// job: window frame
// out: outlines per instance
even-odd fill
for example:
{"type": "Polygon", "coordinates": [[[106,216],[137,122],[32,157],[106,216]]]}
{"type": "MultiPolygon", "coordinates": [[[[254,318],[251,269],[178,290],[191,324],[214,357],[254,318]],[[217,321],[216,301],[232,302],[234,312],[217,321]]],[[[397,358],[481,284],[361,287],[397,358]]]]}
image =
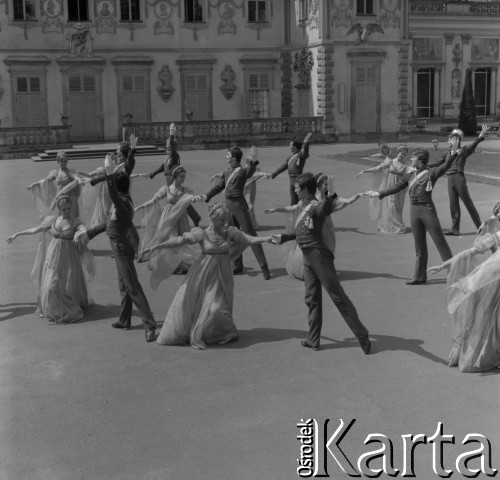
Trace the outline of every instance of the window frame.
{"type": "Polygon", "coordinates": [[[183,15],[184,20],[183,21],[184,24],[205,24],[207,15],[207,5],[205,0],[184,0],[183,5],[184,10],[183,15]],[[197,20],[194,12],[195,4],[201,6],[201,20],[197,20]],[[192,14],[193,16],[192,20],[188,19],[188,3],[192,4],[193,12],[192,14]]]}
{"type": "Polygon", "coordinates": [[[120,22],[123,23],[138,23],[143,22],[143,17],[141,9],[141,4],[140,0],[120,0],[120,22]],[[122,3],[127,1],[128,5],[128,13],[130,17],[129,19],[124,19],[123,16],[122,3]],[[131,18],[132,16],[132,10],[133,6],[132,5],[133,2],[136,2],[138,15],[139,18],[135,19],[131,18]]]}
{"type": "Polygon", "coordinates": [[[415,78],[416,82],[415,88],[416,94],[416,102],[415,109],[416,117],[424,119],[430,119],[435,117],[437,112],[435,112],[435,97],[437,92],[435,90],[435,80],[437,73],[435,67],[421,67],[417,69],[415,78]],[[424,107],[419,106],[419,74],[421,77],[425,74],[429,75],[428,76],[429,94],[429,99],[428,106],[424,107]],[[428,115],[422,115],[421,112],[424,108],[428,110],[428,115]]]}
{"type": "Polygon", "coordinates": [[[376,1],[374,0],[356,0],[356,16],[360,16],[364,17],[369,16],[375,16],[377,13],[376,1]],[[371,4],[371,12],[366,11],[368,10],[367,5],[369,1],[371,4]],[[363,5],[360,10],[360,3],[363,3],[363,5]]]}
{"type": "Polygon", "coordinates": [[[12,22],[34,22],[38,21],[37,1],[33,0],[12,0],[12,22]],[[33,8],[33,13],[32,18],[28,18],[27,13],[26,4],[28,1],[33,8]],[[23,12],[23,18],[16,18],[15,16],[16,12],[19,8],[19,6],[16,7],[16,4],[20,4],[23,12]]]}
{"type": "Polygon", "coordinates": [[[67,0],[66,4],[67,10],[67,21],[73,23],[86,23],[90,22],[90,4],[89,0],[67,0]],[[78,15],[78,19],[70,18],[70,10],[73,10],[74,8],[70,8],[70,3],[73,5],[77,4],[78,15]],[[86,10],[87,18],[85,19],[81,18],[80,9],[81,4],[86,4],[86,10]]]}
{"type": "Polygon", "coordinates": [[[487,116],[491,115],[491,111],[492,85],[493,77],[492,68],[485,66],[474,68],[473,75],[473,88],[474,94],[475,112],[476,116],[487,116]],[[484,82],[486,92],[485,95],[485,99],[487,103],[483,105],[477,105],[476,102],[477,84],[477,80],[476,75],[483,74],[487,78],[484,82]],[[482,108],[484,110],[478,110],[482,108]]]}
{"type": "Polygon", "coordinates": [[[247,0],[247,9],[248,13],[247,18],[247,24],[265,24],[269,23],[270,18],[269,5],[269,0],[247,0]],[[261,20],[259,17],[259,5],[263,5],[264,9],[265,19],[261,20]],[[255,13],[257,18],[253,20],[250,19],[250,13],[253,8],[251,8],[251,4],[255,4],[255,13]]]}

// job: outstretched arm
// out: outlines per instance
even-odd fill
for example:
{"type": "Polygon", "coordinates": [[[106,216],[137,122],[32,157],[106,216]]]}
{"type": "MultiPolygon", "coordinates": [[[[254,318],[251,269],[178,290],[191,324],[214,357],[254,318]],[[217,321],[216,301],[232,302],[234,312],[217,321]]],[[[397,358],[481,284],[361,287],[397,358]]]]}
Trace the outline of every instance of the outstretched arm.
{"type": "Polygon", "coordinates": [[[349,198],[337,197],[337,198],[334,204],[333,210],[334,212],[342,210],[342,209],[358,200],[362,195],[363,194],[359,193],[349,198]]]}
{"type": "Polygon", "coordinates": [[[275,208],[265,209],[265,213],[267,214],[274,213],[282,213],[291,212],[297,210],[298,210],[299,207],[296,205],[292,205],[294,206],[277,207],[275,208]]]}
{"type": "Polygon", "coordinates": [[[187,232],[180,236],[174,237],[148,248],[143,251],[143,255],[148,255],[154,251],[163,249],[179,247],[186,244],[195,244],[200,242],[199,236],[194,236],[191,232],[187,232]]]}
{"type": "Polygon", "coordinates": [[[41,225],[36,227],[35,227],[19,232],[16,233],[9,237],[7,240],[8,243],[12,243],[18,236],[27,235],[33,235],[38,233],[44,230],[46,230],[50,227],[45,228],[41,225]]]}
{"type": "Polygon", "coordinates": [[[370,173],[379,171],[390,168],[391,164],[391,160],[388,156],[384,161],[377,166],[367,169],[365,169],[358,173],[357,178],[358,178],[365,173],[370,173]]]}

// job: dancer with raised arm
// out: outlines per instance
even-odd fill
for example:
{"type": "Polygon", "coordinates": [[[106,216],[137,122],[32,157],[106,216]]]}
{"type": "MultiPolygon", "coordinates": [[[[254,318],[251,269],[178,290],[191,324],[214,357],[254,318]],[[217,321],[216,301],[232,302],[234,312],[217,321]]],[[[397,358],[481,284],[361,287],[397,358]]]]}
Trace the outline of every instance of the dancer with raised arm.
{"type": "Polygon", "coordinates": [[[500,366],[500,311],[498,307],[499,302],[500,280],[500,231],[495,234],[489,233],[475,240],[473,247],[462,252],[440,265],[428,268],[428,273],[436,273],[442,270],[448,270],[448,277],[453,276],[455,271],[460,270],[464,263],[471,263],[471,259],[494,248],[496,252],[466,275],[453,278],[449,283],[446,294],[446,300],[452,323],[453,344],[449,357],[449,367],[458,366],[462,372],[482,372],[500,366]]]}
{"type": "Polygon", "coordinates": [[[56,197],[63,195],[67,195],[71,200],[72,210],[71,214],[75,219],[80,217],[79,199],[80,201],[81,185],[85,184],[85,179],[88,175],[77,172],[68,168],[68,159],[67,154],[63,151],[59,151],[56,158],[59,168],[56,170],[52,170],[46,178],[33,183],[26,188],[32,193],[35,200],[39,214],[39,218],[42,219],[49,215],[57,215],[56,197]]]}
{"type": "MultiPolygon", "coordinates": [[[[295,240],[284,243],[286,270],[290,277],[300,280],[304,280],[304,264],[302,250],[295,240]]],[[[287,231],[293,232],[295,229],[295,223],[302,210],[302,203],[300,200],[297,205],[266,209],[265,214],[276,213],[288,213],[289,215],[287,231]]],[[[322,236],[324,243],[332,253],[335,259],[335,252],[336,240],[334,224],[333,225],[332,216],[325,217],[322,232],[322,236]]],[[[328,176],[322,173],[316,175],[317,183],[317,192],[316,197],[318,201],[322,201],[326,199],[328,195],[328,176]]],[[[361,194],[357,194],[349,198],[337,197],[333,208],[333,212],[339,211],[361,198],[361,194]]]]}
{"type": "Polygon", "coordinates": [[[322,232],[325,219],[332,213],[337,196],[335,193],[334,178],[333,174],[328,177],[328,196],[321,202],[316,199],[317,180],[312,173],[304,173],[297,178],[295,190],[302,204],[302,210],[295,224],[295,232],[272,236],[276,244],[280,245],[287,241],[295,239],[302,250],[304,265],[305,302],[308,308],[308,320],[309,330],[307,338],[300,343],[303,347],[319,350],[322,324],[322,287],[324,287],[345,321],[358,340],[364,353],[369,355],[371,348],[368,331],[362,323],[352,302],[344,291],[339,281],[334,265],[333,254],[323,240],[322,232]]]}
{"type": "MultiPolygon", "coordinates": [[[[152,179],[159,173],[164,173],[166,184],[168,186],[172,184],[174,180],[173,173],[174,169],[180,166],[180,156],[178,152],[178,139],[176,135],[176,127],[174,123],[171,123],[169,129],[170,134],[166,142],[166,156],[164,162],[154,171],[148,174],[140,174],[140,176],[152,179]]],[[[186,212],[193,222],[194,226],[198,226],[201,218],[195,208],[190,204],[186,212]]]]}
{"type": "Polygon", "coordinates": [[[281,173],[287,170],[290,184],[289,186],[290,200],[290,205],[295,205],[300,201],[295,191],[295,185],[297,177],[302,174],[306,161],[309,156],[309,141],[313,133],[308,133],[303,141],[297,140],[290,141],[289,148],[291,153],[282,165],[268,176],[273,179],[281,173]]]}
{"type": "Polygon", "coordinates": [[[412,153],[411,162],[412,169],[407,171],[394,186],[382,191],[368,191],[364,195],[370,198],[377,198],[381,199],[407,188],[410,196],[410,222],[415,245],[416,257],[415,272],[412,280],[405,283],[409,285],[421,285],[427,282],[426,272],[428,257],[426,234],[429,233],[437,248],[441,257],[445,261],[453,256],[442,230],[432,198],[432,190],[437,180],[446,173],[447,169],[450,168],[457,154],[458,141],[452,138],[452,150],[450,151],[444,164],[438,167],[428,168],[429,151],[416,148],[412,153]]]}
{"type": "MultiPolygon", "coordinates": [[[[227,151],[226,158],[229,167],[223,172],[215,185],[204,195],[199,195],[195,197],[195,201],[208,201],[219,193],[225,190],[226,201],[226,205],[229,215],[229,224],[239,228],[248,235],[257,236],[250,217],[247,203],[244,196],[244,187],[247,180],[254,175],[256,168],[258,164],[258,160],[252,157],[252,150],[246,158],[246,167],[241,167],[241,161],[243,154],[239,147],[234,147],[227,151]]],[[[251,245],[252,250],[258,262],[263,274],[265,280],[270,280],[270,274],[267,262],[262,246],[258,242],[251,245]]],[[[242,255],[240,256],[234,260],[234,274],[242,274],[244,269],[242,255]]]]}
{"type": "MultiPolygon", "coordinates": [[[[483,141],[485,136],[489,129],[488,125],[482,125],[482,129],[477,138],[471,143],[462,147],[461,144],[464,135],[462,130],[458,129],[454,129],[451,133],[448,141],[451,147],[453,138],[458,143],[457,154],[453,163],[446,173],[448,177],[448,190],[452,223],[450,230],[446,231],[444,235],[458,236],[460,233],[460,220],[461,216],[460,207],[460,199],[463,202],[477,230],[481,224],[479,213],[474,205],[469,193],[464,172],[465,164],[468,157],[474,153],[479,143],[483,141]]],[[[430,168],[442,165],[446,161],[446,152],[440,161],[430,165],[430,168]]]]}
{"type": "Polygon", "coordinates": [[[86,274],[90,277],[94,275],[95,271],[94,259],[91,253],[85,246],[82,237],[77,237],[77,233],[85,231],[85,227],[79,219],[72,215],[73,207],[71,197],[63,194],[57,198],[56,205],[59,211],[59,215],[46,217],[39,226],[16,233],[7,239],[8,243],[12,243],[18,236],[50,233],[53,237],[46,250],[44,236],[41,241],[31,276],[38,290],[36,313],[41,317],[45,317],[49,324],[54,323],[63,324],[77,322],[83,318],[83,309],[93,304],[88,288],[86,274]]]}
{"type": "MultiPolygon", "coordinates": [[[[113,204],[107,220],[105,229],[108,236],[117,268],[118,282],[121,298],[121,310],[119,320],[111,324],[113,328],[129,330],[131,326],[132,306],[136,306],[144,324],[146,341],[151,343],[155,337],[155,331],[157,326],[138,278],[134,262],[134,257],[136,253],[136,246],[130,237],[129,232],[134,213],[134,206],[129,193],[130,179],[128,174],[117,174],[111,160],[106,156],[105,165],[106,174],[105,178],[108,190],[113,204]]],[[[101,225],[88,230],[89,240],[101,231],[101,225]]]]}
{"type": "Polygon", "coordinates": [[[187,245],[199,245],[202,253],[192,266],[176,294],[169,309],[157,341],[160,345],[173,345],[190,343],[193,348],[202,349],[211,344],[224,344],[237,339],[238,335],[233,316],[234,283],[231,259],[239,255],[248,246],[273,241],[271,236],[263,237],[249,236],[233,226],[228,226],[229,212],[224,205],[218,203],[209,207],[210,225],[205,229],[195,228],[179,237],[172,238],[149,249],[146,253],[164,249],[177,249],[187,245]]]}
{"type": "MultiPolygon", "coordinates": [[[[388,196],[381,200],[374,198],[370,200],[370,217],[378,222],[378,230],[382,233],[406,233],[407,230],[403,222],[402,215],[406,192],[405,188],[396,194],[388,196]]],[[[384,190],[393,187],[410,166],[405,164],[405,159],[408,153],[408,147],[405,145],[400,145],[397,150],[397,156],[392,160],[389,156],[378,166],[363,170],[358,174],[358,178],[365,173],[372,173],[373,180],[372,185],[372,190],[384,190]],[[381,176],[376,174],[386,172],[381,176]]]]}

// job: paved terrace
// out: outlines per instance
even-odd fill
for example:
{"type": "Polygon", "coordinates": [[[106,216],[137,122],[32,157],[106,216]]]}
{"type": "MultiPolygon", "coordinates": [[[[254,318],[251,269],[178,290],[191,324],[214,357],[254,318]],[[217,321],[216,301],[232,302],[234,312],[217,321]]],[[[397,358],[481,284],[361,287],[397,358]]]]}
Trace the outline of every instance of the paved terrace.
{"type": "MultiPolygon", "coordinates": [[[[97,261],[97,273],[92,285],[96,304],[79,324],[50,326],[34,315],[36,293],[29,279],[36,249],[37,237],[20,237],[11,245],[0,242],[0,395],[0,480],[164,480],[168,479],[241,480],[287,480],[295,478],[299,448],[297,424],[301,419],[331,420],[331,435],[341,420],[357,419],[340,446],[354,464],[360,455],[379,446],[362,444],[369,433],[383,433],[394,442],[394,466],[403,469],[403,434],[435,434],[439,422],[443,422],[445,434],[455,435],[455,445],[444,445],[444,466],[455,471],[456,456],[472,449],[461,444],[467,433],[481,433],[491,441],[493,466],[500,469],[500,434],[497,421],[500,378],[497,371],[485,374],[463,374],[446,366],[451,343],[450,324],[445,305],[445,278],[441,273],[426,286],[408,287],[404,282],[412,275],[414,256],[412,235],[381,235],[368,216],[367,201],[362,199],[335,215],[338,252],[336,262],[344,287],[371,333],[374,354],[365,356],[328,298],[324,299],[323,349],[316,353],[299,346],[306,329],[303,283],[287,277],[277,246],[265,245],[273,279],[264,282],[250,249],[245,254],[246,275],[236,277],[234,317],[242,338],[239,342],[198,352],[190,347],[166,347],[146,343],[139,318],[134,315],[132,331],[116,331],[109,326],[117,318],[120,302],[114,266],[106,236],[98,237],[92,245],[97,261]]],[[[31,196],[23,187],[44,176],[55,165],[27,160],[0,161],[1,234],[4,240],[14,232],[33,226],[36,221],[31,196]]],[[[359,157],[376,150],[376,144],[312,145],[307,170],[336,173],[339,194],[348,195],[371,188],[368,174],[356,181],[360,168],[359,157]]],[[[224,151],[182,151],[182,161],[188,172],[186,184],[203,194],[209,186],[208,179],[225,166],[224,151]]],[[[283,174],[273,181],[261,180],[258,184],[257,216],[264,234],[282,231],[285,221],[280,215],[264,216],[263,208],[287,204],[287,177],[283,174]]],[[[137,269],[157,320],[161,323],[183,276],[173,276],[154,293],[149,287],[147,266],[141,263],[137,269]]],[[[500,195],[497,186],[471,182],[468,187],[482,218],[487,218],[500,195]]],[[[467,164],[498,178],[498,140],[487,140],[480,148],[496,153],[475,154],[467,164]]],[[[415,474],[419,480],[438,478],[432,469],[432,446],[418,445],[415,451],[415,474]]],[[[160,175],[153,180],[134,180],[133,195],[136,205],[148,199],[164,182],[160,175]]],[[[286,147],[260,148],[261,169],[272,170],[286,157],[286,147]]],[[[450,225],[445,178],[435,187],[434,198],[444,229],[450,225]]],[[[462,222],[463,237],[449,239],[454,253],[470,246],[474,238],[473,224],[465,212],[462,222]]],[[[161,157],[141,157],[135,171],[149,172],[161,161],[161,157]]],[[[74,162],[70,167],[91,171],[103,162],[95,160],[74,162]]],[[[327,461],[330,478],[346,478],[332,458],[327,461]]],[[[419,136],[408,141],[409,146],[432,146],[429,139],[419,136]]],[[[430,245],[430,265],[439,262],[434,246],[430,245]]],[[[205,219],[208,208],[204,204],[197,207],[205,219]]],[[[408,201],[403,216],[408,224],[408,201]]]]}

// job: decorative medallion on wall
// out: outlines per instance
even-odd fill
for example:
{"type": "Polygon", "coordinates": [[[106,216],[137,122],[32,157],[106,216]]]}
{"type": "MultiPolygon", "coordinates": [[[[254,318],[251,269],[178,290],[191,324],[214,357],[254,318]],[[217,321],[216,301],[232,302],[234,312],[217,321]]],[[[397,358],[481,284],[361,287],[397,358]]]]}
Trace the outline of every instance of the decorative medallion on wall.
{"type": "Polygon", "coordinates": [[[456,68],[452,71],[451,78],[451,96],[455,98],[460,98],[461,94],[461,71],[457,68],[456,68]]]}
{"type": "Polygon", "coordinates": [[[352,5],[352,0],[331,0],[332,24],[334,26],[340,26],[349,27],[352,23],[354,17],[352,5]]]}
{"type": "Polygon", "coordinates": [[[78,23],[77,23],[72,27],[70,27],[67,36],[69,43],[70,55],[73,57],[77,57],[92,56],[92,43],[93,39],[90,30],[90,26],[78,23]]]}
{"type": "Polygon", "coordinates": [[[221,19],[218,26],[218,34],[221,35],[225,34],[229,34],[236,35],[236,24],[233,19],[236,14],[236,9],[242,7],[235,4],[235,2],[231,0],[227,0],[218,3],[217,9],[220,19],[221,19]]]}
{"type": "Polygon", "coordinates": [[[97,33],[116,33],[117,19],[116,17],[117,13],[116,4],[116,0],[95,0],[95,7],[96,17],[95,22],[97,33]]]}
{"type": "Polygon", "coordinates": [[[351,33],[356,32],[358,36],[358,43],[366,42],[372,33],[380,33],[384,34],[384,30],[376,23],[369,23],[364,26],[359,23],[355,23],[357,24],[352,25],[348,31],[347,31],[346,35],[350,35],[351,33]]]}
{"type": "Polygon", "coordinates": [[[171,86],[171,82],[173,77],[168,65],[164,65],[158,75],[158,77],[163,85],[157,88],[157,91],[163,101],[166,102],[170,99],[175,89],[171,86]]]}
{"type": "Polygon", "coordinates": [[[233,83],[236,77],[235,73],[230,65],[226,65],[225,69],[221,73],[220,77],[223,83],[220,88],[220,89],[226,100],[230,100],[233,96],[237,88],[237,86],[233,83]]]}
{"type": "Polygon", "coordinates": [[[478,39],[473,39],[471,43],[471,56],[473,61],[477,60],[494,61],[498,61],[499,57],[499,39],[490,39],[480,38],[478,39]]]}
{"type": "Polygon", "coordinates": [[[157,35],[164,34],[173,35],[173,25],[170,20],[173,12],[173,9],[169,2],[165,1],[158,1],[154,6],[154,12],[157,19],[154,25],[154,34],[157,35]]]}
{"type": "Polygon", "coordinates": [[[381,24],[384,28],[388,27],[399,28],[400,24],[400,0],[381,0],[380,11],[379,16],[381,24]]]}
{"type": "Polygon", "coordinates": [[[63,8],[61,0],[44,0],[41,4],[41,17],[42,29],[43,33],[62,33],[64,26],[63,13],[63,8]]]}
{"type": "Polygon", "coordinates": [[[310,88],[310,74],[312,69],[314,65],[314,61],[312,52],[307,50],[304,47],[301,51],[296,53],[294,58],[293,69],[298,75],[299,79],[299,83],[295,87],[301,89],[306,89],[310,88]]]}
{"type": "Polygon", "coordinates": [[[412,45],[413,59],[415,61],[430,61],[434,60],[441,61],[443,60],[443,42],[442,38],[414,38],[412,42],[414,44],[412,45]]]}

